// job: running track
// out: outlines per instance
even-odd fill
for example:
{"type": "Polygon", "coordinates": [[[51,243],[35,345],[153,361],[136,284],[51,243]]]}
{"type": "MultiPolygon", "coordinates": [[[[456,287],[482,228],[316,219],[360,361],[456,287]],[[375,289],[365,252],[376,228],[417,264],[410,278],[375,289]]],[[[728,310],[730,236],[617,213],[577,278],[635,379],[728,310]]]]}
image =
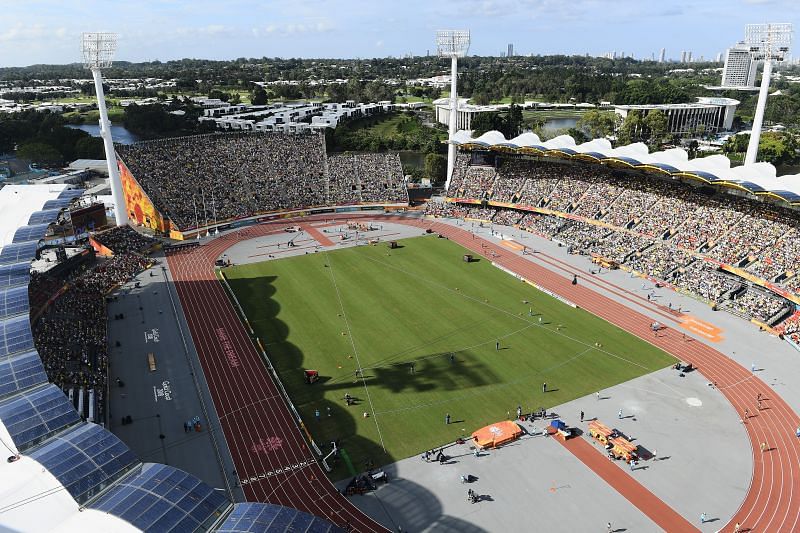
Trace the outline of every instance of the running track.
{"type": "MultiPolygon", "coordinates": [[[[292,223],[285,220],[251,227],[224,235],[200,247],[168,255],[169,264],[237,470],[248,500],[288,505],[327,518],[338,524],[350,523],[358,531],[382,530],[381,526],[362,514],[337,492],[315,460],[293,417],[214,273],[213,261],[236,242],[281,231],[292,223]]],[[[435,231],[538,284],[565,297],[590,312],[698,367],[707,380],[716,382],[720,391],[741,415],[747,407],[752,416],[745,421],[754,467],[748,493],[730,523],[720,530],[730,532],[737,521],[744,531],[794,531],[800,529],[800,440],[794,436],[799,416],[758,377],[710,346],[684,336],[671,327],[653,336],[650,318],[592,289],[591,285],[658,312],[667,326],[680,323],[678,316],[600,278],[583,276],[577,286],[571,285],[571,277],[565,277],[460,228],[434,221],[397,216],[326,215],[309,217],[303,221],[359,218],[391,221],[435,231]],[[765,410],[756,410],[756,394],[763,393],[765,410]],[[761,453],[759,444],[766,441],[769,450],[761,453]]],[[[580,273],[567,264],[542,254],[542,260],[568,273],[580,273]]],[[[638,507],[635,494],[626,497],[638,507]]],[[[680,524],[676,523],[668,531],[678,531],[680,524]]]]}

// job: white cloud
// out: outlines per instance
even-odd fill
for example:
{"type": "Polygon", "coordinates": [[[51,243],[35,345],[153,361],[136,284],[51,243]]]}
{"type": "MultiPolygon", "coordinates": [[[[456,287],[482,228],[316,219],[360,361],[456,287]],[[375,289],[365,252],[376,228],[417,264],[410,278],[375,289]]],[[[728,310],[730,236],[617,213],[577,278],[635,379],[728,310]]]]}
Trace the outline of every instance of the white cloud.
{"type": "MultiPolygon", "coordinates": [[[[308,22],[276,24],[269,24],[263,31],[267,34],[274,34],[282,36],[317,33],[322,33],[333,30],[334,26],[329,20],[321,20],[314,22],[308,22]]],[[[261,32],[255,27],[252,32],[258,36],[261,32]]]]}

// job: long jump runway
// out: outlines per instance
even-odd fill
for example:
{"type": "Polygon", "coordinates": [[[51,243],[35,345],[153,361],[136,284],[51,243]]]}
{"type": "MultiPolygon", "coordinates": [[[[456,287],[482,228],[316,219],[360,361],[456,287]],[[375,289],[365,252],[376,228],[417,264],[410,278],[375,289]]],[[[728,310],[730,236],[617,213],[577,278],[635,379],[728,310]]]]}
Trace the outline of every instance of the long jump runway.
{"type": "MultiPolygon", "coordinates": [[[[376,531],[384,529],[349,503],[332,485],[316,461],[299,428],[214,273],[214,260],[236,242],[283,231],[297,221],[282,220],[229,233],[197,248],[169,254],[170,267],[235,464],[248,500],[276,503],[298,508],[360,531],[376,531]]],[[[720,530],[732,531],[734,522],[740,523],[743,531],[796,531],[800,526],[800,440],[794,436],[799,416],[758,377],[717,350],[699,341],[688,339],[671,327],[654,336],[648,317],[591,289],[592,280],[575,285],[567,278],[458,227],[429,220],[397,216],[331,214],[305,218],[303,222],[338,219],[386,220],[435,231],[495,262],[563,297],[596,315],[698,367],[700,372],[717,386],[740,414],[747,408],[753,414],[744,422],[751,445],[754,468],[747,496],[729,524],[720,530]],[[756,395],[763,393],[765,410],[756,410],[756,395]],[[761,452],[760,443],[766,443],[768,450],[761,452]]],[[[661,519],[659,525],[669,531],[680,531],[686,520],[661,519]]],[[[635,493],[625,497],[640,509],[654,502],[637,499],[635,493]]],[[[667,326],[680,324],[680,318],[662,311],[667,326]]]]}

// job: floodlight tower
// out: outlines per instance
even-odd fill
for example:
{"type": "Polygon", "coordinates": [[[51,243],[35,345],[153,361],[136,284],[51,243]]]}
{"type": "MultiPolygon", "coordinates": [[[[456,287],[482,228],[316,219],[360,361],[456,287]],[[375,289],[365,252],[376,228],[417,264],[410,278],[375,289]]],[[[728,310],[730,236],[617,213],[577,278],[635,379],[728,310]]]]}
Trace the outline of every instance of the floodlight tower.
{"type": "Polygon", "coordinates": [[[105,152],[109,174],[116,224],[120,226],[127,224],[128,218],[122,186],[117,165],[111,132],[111,124],[108,118],[102,83],[102,69],[110,67],[116,47],[116,34],[110,33],[83,33],[81,42],[85,68],[91,70],[96,90],[97,102],[100,117],[99,122],[101,136],[104,142],[105,152]]]}
{"type": "Polygon", "coordinates": [[[457,58],[466,56],[470,43],[470,30],[437,30],[436,35],[437,48],[439,57],[451,58],[451,81],[449,122],[448,157],[446,186],[447,190],[450,184],[455,163],[456,147],[453,141],[457,128],[457,107],[458,103],[457,90],[457,58]]]}
{"type": "Polygon", "coordinates": [[[783,61],[791,43],[792,33],[792,23],[768,23],[764,24],[746,24],[746,35],[745,42],[748,46],[753,61],[763,60],[764,65],[758,101],[754,117],[751,134],[745,158],[745,164],[751,164],[756,162],[764,113],[767,100],[773,61],[783,61]]]}

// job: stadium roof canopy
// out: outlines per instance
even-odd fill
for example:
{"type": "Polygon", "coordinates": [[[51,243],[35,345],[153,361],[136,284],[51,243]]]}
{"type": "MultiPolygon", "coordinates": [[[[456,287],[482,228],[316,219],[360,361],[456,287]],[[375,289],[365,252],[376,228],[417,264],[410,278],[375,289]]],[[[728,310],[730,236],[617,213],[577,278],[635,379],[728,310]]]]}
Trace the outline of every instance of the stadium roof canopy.
{"type": "Polygon", "coordinates": [[[65,393],[55,385],[50,383],[33,341],[28,294],[31,263],[37,254],[49,227],[82,191],[66,189],[66,185],[9,185],[0,190],[0,443],[7,454],[0,456],[0,530],[72,532],[95,531],[135,532],[142,531],[188,531],[218,529],[225,525],[225,531],[263,531],[266,523],[271,531],[342,531],[329,522],[291,509],[265,504],[232,505],[225,495],[190,474],[165,465],[149,463],[142,464],[125,444],[102,426],[83,421],[65,393]]]}
{"type": "MultiPolygon", "coordinates": [[[[16,230],[31,223],[37,224],[44,223],[44,219],[37,217],[35,222],[29,222],[30,217],[36,212],[41,210],[45,203],[52,200],[57,200],[62,193],[67,190],[68,185],[62,184],[53,184],[51,185],[7,185],[0,189],[0,247],[11,243],[16,230]]],[[[69,197],[69,192],[64,194],[69,197]]]]}
{"type": "Polygon", "coordinates": [[[607,139],[595,139],[578,145],[570,135],[562,135],[543,142],[536,134],[527,132],[509,140],[497,131],[489,131],[478,137],[472,137],[471,132],[462,130],[456,133],[453,140],[455,144],[466,148],[556,156],[616,165],[629,168],[666,174],[678,178],[693,179],[707,184],[736,189],[757,195],[763,195],[800,207],[800,174],[779,176],[773,164],[762,162],[733,168],[729,159],[723,155],[716,155],[700,158],[689,159],[687,151],[681,148],[674,148],[651,153],[645,144],[637,143],[613,148],[607,139]]]}

